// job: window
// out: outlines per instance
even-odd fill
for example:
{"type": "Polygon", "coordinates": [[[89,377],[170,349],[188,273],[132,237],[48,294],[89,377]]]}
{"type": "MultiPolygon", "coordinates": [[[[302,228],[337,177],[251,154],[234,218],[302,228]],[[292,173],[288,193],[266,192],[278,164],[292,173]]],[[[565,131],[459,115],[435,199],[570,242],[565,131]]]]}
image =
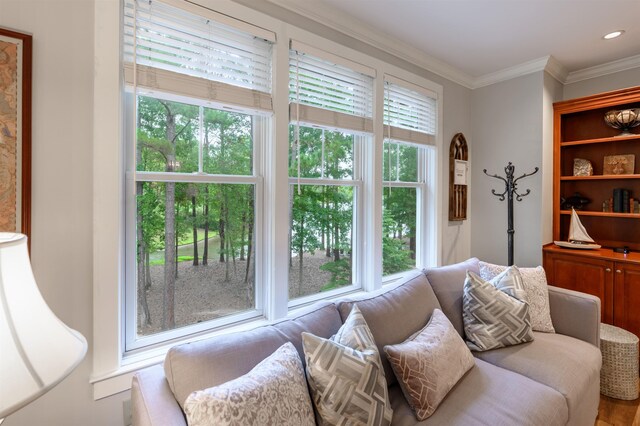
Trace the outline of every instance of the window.
{"type": "Polygon", "coordinates": [[[372,118],[373,71],[346,60],[292,41],[290,53],[290,153],[289,170],[290,182],[289,299],[296,301],[318,298],[320,293],[352,290],[361,287],[358,272],[361,262],[357,236],[362,232],[358,211],[362,204],[363,159],[361,154],[365,144],[372,144],[372,118]]]}
{"type": "Polygon", "coordinates": [[[128,156],[126,224],[127,232],[125,315],[125,344],[129,351],[185,335],[262,315],[262,286],[256,270],[256,259],[262,254],[255,237],[262,231],[259,216],[262,188],[260,184],[261,147],[266,143],[265,127],[271,112],[271,42],[262,38],[262,32],[250,33],[214,20],[211,11],[186,4],[187,10],[157,1],[128,1],[125,5],[124,47],[128,113],[128,156]]]}
{"type": "MultiPolygon", "coordinates": [[[[385,76],[384,111],[383,183],[382,266],[384,275],[390,275],[420,266],[424,263],[418,256],[418,250],[424,250],[428,247],[424,239],[429,237],[425,232],[428,227],[427,218],[429,208],[426,204],[428,187],[429,166],[433,166],[433,161],[427,161],[432,156],[436,130],[436,94],[390,76],[385,76]]],[[[423,258],[427,253],[420,253],[423,258]]]]}
{"type": "Polygon", "coordinates": [[[94,306],[94,390],[97,399],[129,388],[131,371],[160,361],[170,346],[214,333],[250,327],[285,317],[289,311],[318,299],[335,297],[351,291],[380,289],[385,272],[437,264],[439,248],[436,165],[441,87],[391,65],[231,1],[209,2],[217,11],[179,0],[123,0],[122,44],[114,42],[120,17],[117,2],[96,3],[96,61],[94,88],[94,306]],[[397,246],[401,267],[393,267],[393,253],[382,249],[385,243],[397,246]]]}

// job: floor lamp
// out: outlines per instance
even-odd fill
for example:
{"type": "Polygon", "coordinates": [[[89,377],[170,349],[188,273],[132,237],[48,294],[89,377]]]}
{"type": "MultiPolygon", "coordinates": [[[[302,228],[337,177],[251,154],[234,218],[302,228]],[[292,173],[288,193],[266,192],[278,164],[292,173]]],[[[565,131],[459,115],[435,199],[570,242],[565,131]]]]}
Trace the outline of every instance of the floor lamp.
{"type": "Polygon", "coordinates": [[[81,334],[65,325],[50,309],[39,292],[31,267],[27,246],[27,236],[15,233],[0,233],[0,420],[33,401],[63,380],[84,358],[87,348],[87,342],[81,334]]]}

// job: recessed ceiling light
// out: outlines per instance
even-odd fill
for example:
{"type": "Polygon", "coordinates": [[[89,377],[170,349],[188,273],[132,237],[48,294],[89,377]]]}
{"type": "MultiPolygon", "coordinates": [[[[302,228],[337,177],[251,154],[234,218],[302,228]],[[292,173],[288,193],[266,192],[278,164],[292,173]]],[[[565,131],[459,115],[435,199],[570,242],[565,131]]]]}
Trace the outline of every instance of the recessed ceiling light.
{"type": "Polygon", "coordinates": [[[607,40],[616,38],[622,35],[626,31],[622,30],[618,30],[607,34],[602,37],[607,40]]]}

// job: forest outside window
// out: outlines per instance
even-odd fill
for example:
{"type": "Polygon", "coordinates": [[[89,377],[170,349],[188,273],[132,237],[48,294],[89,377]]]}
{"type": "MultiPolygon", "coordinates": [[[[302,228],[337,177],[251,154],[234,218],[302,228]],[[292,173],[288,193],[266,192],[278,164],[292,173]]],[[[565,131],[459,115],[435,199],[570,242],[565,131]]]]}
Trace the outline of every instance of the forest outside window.
{"type": "MultiPolygon", "coordinates": [[[[191,3],[177,0],[124,0],[122,58],[124,82],[124,182],[124,224],[118,245],[124,261],[123,282],[114,301],[121,316],[116,322],[122,340],[110,344],[120,366],[149,360],[173,344],[207,334],[248,327],[282,318],[291,310],[320,299],[338,297],[349,292],[377,290],[389,275],[434,264],[437,258],[435,189],[437,95],[384,73],[394,67],[286,25],[278,27],[280,49],[272,49],[277,37],[268,24],[257,26],[191,3]],[[272,89],[273,71],[286,72],[289,84],[272,89]],[[374,105],[374,87],[384,90],[383,103],[374,105]],[[288,63],[280,48],[285,48],[290,41],[288,63]]],[[[399,75],[430,85],[426,81],[399,70],[399,75]]],[[[115,369],[110,364],[102,373],[115,369]]]]}
{"type": "Polygon", "coordinates": [[[383,218],[382,229],[383,275],[387,276],[422,266],[426,254],[427,240],[435,238],[426,234],[430,227],[427,220],[428,212],[434,208],[427,206],[427,189],[431,183],[428,179],[434,175],[428,167],[433,167],[433,155],[435,143],[437,110],[436,94],[423,88],[389,75],[385,75],[384,88],[384,116],[383,177],[383,218]]]}
{"type": "Polygon", "coordinates": [[[363,168],[368,166],[363,161],[363,150],[372,143],[372,121],[373,71],[355,63],[292,40],[289,61],[290,78],[289,87],[290,112],[289,153],[290,199],[289,271],[289,299],[298,303],[361,288],[360,271],[363,259],[359,246],[362,227],[359,211],[362,207],[363,168]]]}
{"type": "Polygon", "coordinates": [[[255,33],[242,31],[247,25],[238,21],[240,29],[215,21],[215,13],[195,6],[175,7],[172,2],[127,0],[125,4],[124,44],[127,116],[127,165],[125,331],[125,348],[131,351],[191,334],[262,316],[263,285],[256,271],[256,261],[263,251],[256,244],[261,228],[259,200],[262,196],[260,147],[266,144],[266,129],[271,119],[271,43],[263,30],[257,28],[255,33]]]}

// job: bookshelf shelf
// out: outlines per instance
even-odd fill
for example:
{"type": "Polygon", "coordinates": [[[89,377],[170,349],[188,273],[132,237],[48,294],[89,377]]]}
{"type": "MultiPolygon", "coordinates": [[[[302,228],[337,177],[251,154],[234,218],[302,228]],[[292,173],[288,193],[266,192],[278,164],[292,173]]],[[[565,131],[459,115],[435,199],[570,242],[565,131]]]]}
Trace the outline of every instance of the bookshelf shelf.
{"type": "Polygon", "coordinates": [[[640,179],[640,174],[627,174],[625,175],[604,175],[582,176],[561,176],[560,179],[562,181],[578,181],[601,180],[615,180],[640,179]]]}
{"type": "MultiPolygon", "coordinates": [[[[608,217],[615,218],[640,219],[640,214],[633,213],[618,213],[610,212],[588,211],[583,211],[581,210],[576,212],[580,216],[608,217]]],[[[561,210],[560,213],[562,215],[571,215],[571,210],[561,210]]]]}

